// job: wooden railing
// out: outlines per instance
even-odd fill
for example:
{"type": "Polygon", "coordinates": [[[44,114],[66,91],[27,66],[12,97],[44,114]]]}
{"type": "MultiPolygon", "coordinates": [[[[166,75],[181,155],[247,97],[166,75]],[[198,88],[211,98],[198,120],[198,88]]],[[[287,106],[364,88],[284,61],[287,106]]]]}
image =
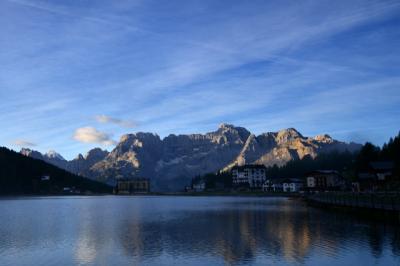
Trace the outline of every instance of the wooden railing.
{"type": "Polygon", "coordinates": [[[400,211],[400,193],[396,192],[378,193],[359,193],[337,192],[323,192],[319,193],[306,195],[306,199],[316,202],[321,203],[332,205],[353,207],[360,208],[365,208],[382,210],[393,211],[400,211]]]}

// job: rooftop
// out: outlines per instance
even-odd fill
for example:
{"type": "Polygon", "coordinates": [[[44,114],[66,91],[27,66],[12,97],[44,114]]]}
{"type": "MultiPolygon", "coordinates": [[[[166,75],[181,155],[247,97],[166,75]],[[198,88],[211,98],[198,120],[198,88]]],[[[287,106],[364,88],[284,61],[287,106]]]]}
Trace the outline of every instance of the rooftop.
{"type": "Polygon", "coordinates": [[[312,174],[339,174],[339,172],[335,170],[313,170],[315,171],[308,172],[307,175],[312,174]]]}
{"type": "Polygon", "coordinates": [[[394,167],[394,163],[390,161],[383,161],[379,162],[377,161],[375,162],[371,162],[370,165],[372,169],[377,170],[392,170],[394,167]]]}
{"type": "Polygon", "coordinates": [[[249,164],[248,165],[236,166],[233,167],[232,170],[236,169],[237,170],[252,169],[265,169],[267,168],[263,165],[249,164]]]}

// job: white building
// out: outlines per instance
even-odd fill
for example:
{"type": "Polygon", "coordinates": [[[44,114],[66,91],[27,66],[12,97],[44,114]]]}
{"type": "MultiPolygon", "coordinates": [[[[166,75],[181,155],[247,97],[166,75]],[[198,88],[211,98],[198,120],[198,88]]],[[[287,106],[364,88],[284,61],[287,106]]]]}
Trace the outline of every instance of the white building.
{"type": "Polygon", "coordinates": [[[269,192],[272,191],[272,181],[271,179],[267,179],[263,184],[262,186],[262,190],[265,192],[269,192]]]}
{"type": "Polygon", "coordinates": [[[282,183],[280,179],[276,179],[272,180],[273,179],[269,179],[265,181],[263,185],[263,191],[266,192],[281,192],[283,191],[283,187],[282,183]]]}
{"type": "Polygon", "coordinates": [[[328,191],[339,190],[345,185],[343,177],[336,171],[332,170],[316,170],[318,171],[313,171],[306,174],[306,181],[307,189],[313,191],[328,191]]]}
{"type": "Polygon", "coordinates": [[[242,166],[237,166],[233,167],[231,172],[232,174],[232,181],[234,186],[238,187],[243,186],[247,186],[250,188],[260,189],[264,186],[263,185],[266,180],[266,167],[263,165],[246,165],[242,166]]]}
{"type": "Polygon", "coordinates": [[[194,191],[197,192],[203,192],[205,189],[206,185],[204,181],[202,179],[201,181],[194,183],[193,186],[192,185],[194,191]]]}
{"type": "Polygon", "coordinates": [[[271,179],[267,179],[263,184],[262,186],[262,190],[265,192],[275,192],[276,190],[275,181],[271,179]]]}
{"type": "Polygon", "coordinates": [[[315,177],[311,176],[310,176],[306,178],[307,182],[307,187],[310,188],[315,188],[316,186],[316,182],[315,177]]]}
{"type": "Polygon", "coordinates": [[[49,181],[50,180],[50,176],[49,175],[45,175],[41,177],[41,181],[49,181]]]}
{"type": "Polygon", "coordinates": [[[291,178],[291,179],[284,180],[282,184],[283,188],[283,192],[296,192],[300,191],[303,187],[304,186],[303,181],[299,179],[291,178]]]}
{"type": "Polygon", "coordinates": [[[263,191],[266,192],[297,192],[301,190],[304,186],[303,180],[294,178],[290,178],[286,179],[277,178],[275,179],[269,179],[264,182],[263,187],[263,191]]]}

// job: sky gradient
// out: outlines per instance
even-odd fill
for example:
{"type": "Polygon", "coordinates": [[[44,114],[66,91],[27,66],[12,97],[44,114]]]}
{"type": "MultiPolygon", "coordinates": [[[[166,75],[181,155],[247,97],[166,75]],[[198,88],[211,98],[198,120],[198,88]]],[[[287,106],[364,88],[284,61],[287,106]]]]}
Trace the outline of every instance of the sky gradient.
{"type": "Polygon", "coordinates": [[[220,123],[225,122],[245,127],[256,134],[292,127],[309,136],[326,133],[339,140],[362,142],[369,141],[381,145],[400,131],[400,1],[203,1],[48,1],[6,0],[0,2],[0,146],[6,146],[16,150],[27,147],[44,152],[53,148],[69,159],[98,146],[111,150],[122,134],[140,131],[153,132],[163,137],[169,134],[202,133],[215,130],[220,123]]]}

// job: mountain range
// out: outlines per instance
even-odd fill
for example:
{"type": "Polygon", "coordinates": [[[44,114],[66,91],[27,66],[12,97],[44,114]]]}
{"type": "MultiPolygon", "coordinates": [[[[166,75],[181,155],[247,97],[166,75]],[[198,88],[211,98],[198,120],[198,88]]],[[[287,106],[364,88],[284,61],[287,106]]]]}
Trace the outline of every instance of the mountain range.
{"type": "Polygon", "coordinates": [[[228,124],[221,124],[216,131],[202,134],[176,135],[172,134],[162,139],[157,134],[141,132],[123,135],[114,149],[110,152],[97,148],[91,150],[84,156],[80,154],[73,160],[67,161],[59,154],[53,151],[44,154],[28,149],[22,149],[21,154],[43,160],[73,173],[99,181],[111,184],[120,178],[147,177],[151,179],[153,190],[179,190],[195,176],[222,170],[228,170],[236,165],[251,164],[263,164],[267,166],[277,165],[281,166],[294,159],[301,159],[307,156],[314,158],[319,154],[334,151],[346,151],[354,152],[361,148],[361,144],[347,143],[332,139],[329,135],[320,135],[313,137],[305,137],[294,128],[290,128],[274,132],[263,133],[256,136],[244,128],[228,124]]]}
{"type": "MultiPolygon", "coordinates": [[[[69,193],[69,189],[73,189],[75,193],[100,193],[110,194],[113,188],[103,183],[94,181],[74,174],[41,160],[21,155],[21,154],[0,146],[0,195],[22,195],[26,194],[33,195],[56,195],[69,193]],[[67,192],[63,188],[68,188],[67,192]]],[[[50,153],[44,157],[52,158],[57,162],[62,159],[56,160],[58,156],[54,156],[50,153]]]]}

